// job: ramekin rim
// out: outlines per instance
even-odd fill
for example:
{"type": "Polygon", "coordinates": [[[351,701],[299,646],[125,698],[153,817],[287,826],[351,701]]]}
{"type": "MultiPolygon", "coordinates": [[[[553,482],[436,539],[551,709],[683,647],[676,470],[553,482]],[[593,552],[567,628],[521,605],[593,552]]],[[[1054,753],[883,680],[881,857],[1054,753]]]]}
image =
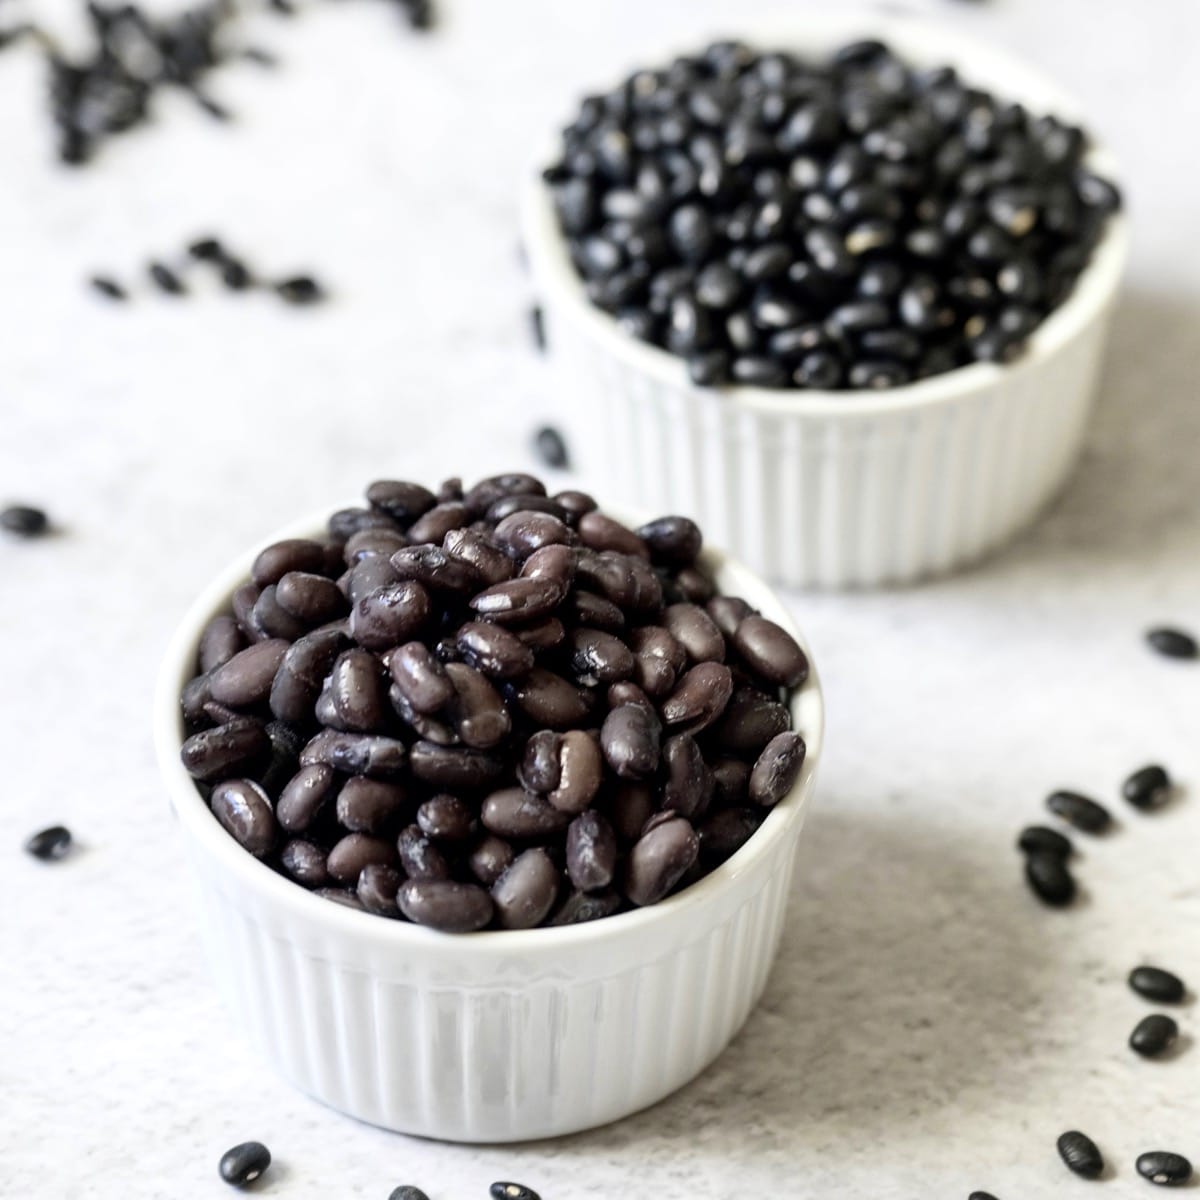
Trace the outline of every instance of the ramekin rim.
{"type": "MultiPolygon", "coordinates": [[[[590,302],[569,258],[541,170],[551,158],[543,153],[525,174],[520,201],[524,243],[537,284],[552,294],[586,333],[631,368],[676,391],[705,392],[736,408],[779,415],[864,416],[902,413],[953,402],[988,391],[1013,371],[1035,368],[1101,316],[1116,294],[1129,253],[1129,224],[1123,210],[1110,215],[1102,237],[1067,298],[1038,324],[1019,359],[1010,364],[972,363],[926,379],[888,389],[767,389],[741,385],[704,389],[689,380],[684,359],[659,346],[639,340],[621,329],[612,316],[590,302]]],[[[912,54],[916,39],[929,38],[954,48],[945,52],[970,81],[970,60],[991,59],[1023,81],[1016,91],[1023,94],[1033,87],[1047,96],[1054,113],[1079,121],[1084,107],[1052,78],[1013,54],[918,14],[810,14],[792,24],[791,38],[802,37],[804,27],[821,27],[824,37],[872,36],[895,42],[902,55],[912,54]]],[[[1119,180],[1117,161],[1102,141],[1093,138],[1086,161],[1090,167],[1119,180]]],[[[766,38],[752,29],[741,36],[750,44],[765,42],[766,38]]],[[[777,45],[787,43],[787,34],[775,39],[777,45]]]]}
{"type": "MultiPolygon", "coordinates": [[[[819,676],[806,638],[769,584],[747,566],[719,549],[705,546],[701,558],[715,571],[730,570],[757,595],[751,601],[795,636],[809,661],[809,675],[790,703],[794,729],[802,724],[807,756],[792,790],[773,808],[746,844],[702,879],[660,903],[577,925],[519,930],[489,930],[471,934],[449,934],[360,912],[317,896],[245,851],[217,822],[179,759],[182,733],[179,704],[179,688],[192,676],[200,634],[209,620],[226,606],[232,591],[249,577],[249,567],[259,550],[283,538],[319,536],[332,507],[283,526],[231,561],[197,594],[171,636],[159,670],[154,694],[153,733],[158,765],[167,788],[169,804],[191,840],[257,897],[306,921],[314,931],[343,937],[359,945],[369,940],[381,949],[458,956],[466,952],[477,962],[545,954],[636,935],[671,921],[687,909],[699,910],[713,904],[803,819],[824,741],[824,700],[819,676]]],[[[605,513],[629,521],[619,508],[601,506],[605,513]]]]}

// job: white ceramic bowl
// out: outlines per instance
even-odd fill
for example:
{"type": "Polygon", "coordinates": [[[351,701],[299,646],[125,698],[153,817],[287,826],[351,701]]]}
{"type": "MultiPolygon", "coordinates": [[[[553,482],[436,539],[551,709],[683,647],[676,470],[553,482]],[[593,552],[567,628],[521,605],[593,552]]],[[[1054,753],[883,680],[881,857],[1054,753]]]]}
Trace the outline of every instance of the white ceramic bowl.
{"type": "MultiPolygon", "coordinates": [[[[452,936],[348,909],[311,894],[246,853],[218,824],[180,763],[180,688],[194,673],[200,631],[248,574],[258,546],[221,573],[193,604],[168,649],[156,692],[155,741],[171,807],[180,823],[199,899],[200,924],[211,964],[238,1030],[244,1032],[279,1073],[308,1094],[352,1116],[389,1129],[454,1141],[501,1142],[560,1135],[610,1122],[654,1103],[692,1079],[723,1051],[759,999],[780,941],[798,840],[822,743],[824,707],[815,670],[793,699],[793,723],[808,745],[801,777],[745,846],[699,883],[655,906],[572,927],[452,936]]],[[[715,551],[703,555],[723,591],[740,595],[803,642],[786,609],[759,578],[715,551]]],[[[267,539],[313,535],[323,522],[312,518],[267,539]]]]}
{"type": "MultiPolygon", "coordinates": [[[[702,390],[691,383],[681,359],[623,333],[612,318],[589,302],[569,258],[546,184],[532,171],[522,200],[525,243],[544,311],[550,352],[565,371],[558,390],[572,454],[588,484],[637,508],[690,514],[717,541],[773,580],[798,587],[873,586],[908,582],[976,560],[1026,526],[1061,488],[1079,454],[1094,395],[1111,311],[1127,255],[1127,221],[1118,213],[1069,299],[1038,328],[1022,358],[1013,365],[976,364],[889,391],[785,391],[738,387],[702,390]]],[[[778,36],[746,37],[752,45],[818,55],[859,37],[881,37],[915,65],[955,65],[967,81],[1028,107],[1087,124],[1078,105],[1040,74],[992,47],[908,15],[807,12],[778,36]]],[[[1096,170],[1114,177],[1112,157],[1097,147],[1087,160],[1096,170]]],[[[669,61],[669,55],[641,54],[644,64],[669,61]]]]}

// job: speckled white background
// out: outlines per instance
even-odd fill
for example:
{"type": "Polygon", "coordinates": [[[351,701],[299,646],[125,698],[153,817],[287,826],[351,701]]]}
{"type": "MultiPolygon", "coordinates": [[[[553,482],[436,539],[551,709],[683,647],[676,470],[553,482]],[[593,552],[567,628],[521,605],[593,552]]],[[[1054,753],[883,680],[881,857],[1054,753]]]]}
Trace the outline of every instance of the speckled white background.
{"type": "Polygon", "coordinates": [[[1200,10],[1192,0],[1002,0],[918,5],[1028,55],[1082,97],[1126,165],[1136,229],[1134,257],[1090,449],[1072,488],[1038,530],[973,574],[897,594],[795,598],[827,681],[829,744],[780,961],[761,1009],[709,1074],[650,1113],[591,1134],[515,1149],[445,1147],[366,1129],[293,1093],[259,1067],[220,1011],[199,953],[179,851],[155,778],[148,723],[152,679],[165,638],[191,595],[229,556],[297,513],[349,495],[375,475],[470,474],[530,464],[527,431],[554,408],[555,381],[527,347],[513,205],[518,165],[575,93],[665,46],[761,19],[798,20],[803,4],[724,0],[445,0],[443,29],[421,41],[376,0],[314,5],[296,22],[262,18],[253,37],[285,60],[275,76],[247,64],[214,77],[212,90],[240,113],[234,129],[216,127],[179,97],[161,105],[160,127],[112,143],[94,169],[72,175],[50,164],[37,61],[20,50],[1,57],[0,496],[47,504],[64,530],[50,542],[0,544],[0,859],[5,887],[0,942],[0,1196],[60,1200],[220,1197],[215,1159],[234,1140],[262,1138],[277,1155],[262,1196],[383,1200],[398,1182],[419,1182],[435,1200],[481,1199],[495,1177],[527,1179],[549,1200],[595,1197],[795,1197],[801,1200],[962,1200],[976,1187],[1010,1200],[1145,1194],[1131,1162],[1145,1148],[1177,1148],[1200,1161],[1200,1046],[1150,1064],[1125,1050],[1127,1031],[1148,1009],[1122,982],[1138,960],[1162,960],[1200,984],[1200,669],[1153,658],[1138,640],[1148,621],[1200,624],[1200,403],[1197,395],[1200,215],[1191,141],[1200,106],[1200,10]],[[267,270],[312,267],[336,289],[336,303],[313,313],[211,291],[182,303],[146,294],[127,310],[103,305],[80,282],[94,268],[119,274],[212,228],[267,270]],[[1120,830],[1083,848],[1083,901],[1070,913],[1044,911],[1026,895],[1011,840],[1050,788],[1071,783],[1114,802],[1120,830]],[[1194,786],[1159,816],[1138,816],[1114,797],[1122,775],[1156,758],[1194,786]],[[1072,1180],[1055,1160],[1053,1138],[1070,1125],[1091,1131],[1117,1169],[1102,1186],[1072,1180]],[[84,844],[73,860],[47,868],[19,853],[26,832],[62,819],[84,844]]]}

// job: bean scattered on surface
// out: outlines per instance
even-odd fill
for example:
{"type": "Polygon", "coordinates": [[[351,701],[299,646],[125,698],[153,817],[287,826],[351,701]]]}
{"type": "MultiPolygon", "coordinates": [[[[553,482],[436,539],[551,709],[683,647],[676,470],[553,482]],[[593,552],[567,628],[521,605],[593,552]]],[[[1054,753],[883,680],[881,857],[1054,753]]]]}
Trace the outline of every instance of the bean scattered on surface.
{"type": "Polygon", "coordinates": [[[38,508],[25,505],[11,505],[0,510],[0,527],[7,532],[21,537],[30,538],[39,536],[49,531],[49,522],[46,513],[38,508]]]}
{"type": "Polygon", "coordinates": [[[1081,831],[1096,834],[1106,831],[1112,823],[1111,813],[1098,802],[1077,792],[1060,790],[1053,793],[1047,798],[1046,805],[1050,811],[1081,831]]]}
{"type": "Polygon", "coordinates": [[[72,847],[72,836],[70,830],[64,826],[56,825],[37,831],[24,842],[25,852],[42,861],[57,861],[66,856],[72,847]]]}
{"type": "Polygon", "coordinates": [[[1064,1163],[1070,1171],[1086,1179],[1098,1179],[1104,1172],[1104,1161],[1098,1146],[1088,1137],[1079,1131],[1071,1131],[1061,1134],[1057,1141],[1057,1149],[1064,1163]]]}
{"type": "Polygon", "coordinates": [[[218,1168],[220,1176],[225,1182],[240,1188],[251,1184],[261,1177],[271,1164],[271,1154],[267,1147],[259,1142],[247,1142],[235,1146],[225,1152],[219,1161],[218,1168]]]}
{"type": "Polygon", "coordinates": [[[1200,656],[1200,648],[1195,637],[1183,630],[1169,627],[1158,627],[1147,632],[1146,637],[1147,642],[1156,652],[1165,657],[1184,660],[1193,660],[1200,656]]]}
{"type": "Polygon", "coordinates": [[[489,1191],[493,1200],[541,1200],[540,1196],[530,1188],[522,1184],[504,1181],[499,1181],[491,1184],[489,1191]]]}
{"type": "Polygon", "coordinates": [[[1162,1186],[1180,1186],[1189,1182],[1193,1173],[1192,1164],[1188,1159],[1177,1153],[1162,1151],[1154,1151],[1141,1154],[1136,1161],[1136,1168],[1139,1174],[1152,1183],[1162,1186]]]}
{"type": "Polygon", "coordinates": [[[1164,1014],[1152,1014],[1142,1019],[1130,1034],[1129,1045],[1134,1051],[1145,1057],[1155,1057],[1168,1049],[1178,1040],[1179,1030],[1177,1022],[1172,1018],[1164,1014]]]}
{"type": "Polygon", "coordinates": [[[569,456],[565,439],[559,430],[550,426],[544,426],[537,430],[534,439],[534,445],[537,455],[546,466],[561,470],[569,468],[569,456]]]}
{"type": "Polygon", "coordinates": [[[1159,807],[1168,799],[1172,789],[1172,783],[1167,771],[1161,765],[1148,765],[1132,773],[1122,784],[1122,794],[1128,803],[1143,811],[1149,811],[1159,807]]]}
{"type": "Polygon", "coordinates": [[[1027,882],[1036,895],[1046,904],[1053,907],[1065,907],[1073,901],[1076,893],[1075,882],[1065,861],[1059,853],[1037,851],[1027,856],[1025,870],[1027,882]]]}
{"type": "Polygon", "coordinates": [[[1183,981],[1176,975],[1162,968],[1144,965],[1134,969],[1128,978],[1129,986],[1137,993],[1147,999],[1157,1003],[1177,1004],[1183,1001],[1186,989],[1183,981]]]}
{"type": "Polygon", "coordinates": [[[1018,849],[1027,854],[1040,853],[1054,855],[1064,859],[1069,858],[1073,850],[1072,844],[1068,838],[1056,830],[1043,826],[1030,826],[1021,831],[1018,841],[1018,849]]]}
{"type": "Polygon", "coordinates": [[[389,1195],[388,1200],[430,1200],[425,1192],[419,1188],[413,1185],[401,1185],[393,1190],[389,1195]]]}

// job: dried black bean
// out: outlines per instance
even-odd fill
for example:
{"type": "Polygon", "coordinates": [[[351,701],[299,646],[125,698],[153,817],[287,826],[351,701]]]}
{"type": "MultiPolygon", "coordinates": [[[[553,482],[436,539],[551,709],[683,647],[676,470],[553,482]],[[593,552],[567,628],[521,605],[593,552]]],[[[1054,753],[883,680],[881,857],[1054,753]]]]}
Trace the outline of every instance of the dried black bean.
{"type": "Polygon", "coordinates": [[[258,784],[246,779],[235,779],[222,782],[214,787],[210,797],[212,811],[218,820],[243,848],[257,857],[263,857],[273,849],[277,835],[277,825],[269,797],[258,784]]]}
{"type": "Polygon", "coordinates": [[[1146,811],[1160,807],[1170,795],[1172,788],[1172,783],[1166,770],[1161,765],[1148,765],[1132,773],[1122,784],[1122,796],[1136,808],[1146,811]]]}
{"type": "Polygon", "coordinates": [[[1018,847],[1023,853],[1030,854],[1038,853],[1055,855],[1065,859],[1071,856],[1073,848],[1069,839],[1058,831],[1044,826],[1030,826],[1021,831],[1018,841],[1018,847]]]}
{"type": "Polygon", "coordinates": [[[1177,1153],[1162,1151],[1154,1151],[1141,1154],[1136,1161],[1136,1169],[1141,1176],[1154,1184],[1162,1186],[1182,1186],[1189,1182],[1193,1173],[1192,1165],[1188,1159],[1177,1153]]]}
{"type": "Polygon", "coordinates": [[[1063,1134],[1057,1139],[1057,1149],[1065,1165],[1074,1173],[1088,1179],[1098,1179],[1104,1172],[1104,1160],[1096,1144],[1082,1132],[1071,1131],[1063,1134]]]}
{"type": "Polygon", "coordinates": [[[1131,988],[1141,996],[1157,1003],[1177,1004],[1182,1002],[1185,994],[1185,985],[1179,977],[1166,970],[1151,966],[1139,966],[1131,972],[1128,982],[1131,988]]]}
{"type": "Polygon", "coordinates": [[[1048,797],[1046,803],[1049,810],[1081,831],[1096,834],[1104,832],[1111,825],[1111,816],[1107,809],[1091,798],[1072,791],[1061,790],[1053,793],[1048,797]]]}
{"type": "Polygon", "coordinates": [[[72,845],[72,836],[70,830],[58,824],[41,830],[28,837],[24,844],[25,853],[43,861],[56,861],[66,856],[72,845]]]}
{"type": "Polygon", "coordinates": [[[1179,1030],[1177,1022],[1172,1018],[1164,1014],[1152,1014],[1142,1019],[1134,1029],[1129,1038],[1129,1045],[1135,1052],[1144,1057],[1155,1057],[1168,1049],[1178,1040],[1179,1030]]]}
{"type": "Polygon", "coordinates": [[[252,1183],[261,1177],[271,1164],[271,1154],[266,1146],[258,1142],[247,1142],[235,1146],[225,1152],[220,1159],[218,1166],[220,1177],[227,1183],[240,1188],[252,1183]]]}
{"type": "Polygon", "coordinates": [[[463,933],[481,930],[490,923],[493,913],[493,902],[487,891],[476,885],[446,880],[410,880],[401,885],[397,898],[400,909],[411,922],[446,932],[463,933]]]}
{"type": "Polygon", "coordinates": [[[1053,907],[1065,907],[1073,901],[1076,891],[1075,882],[1065,861],[1059,853],[1036,851],[1027,857],[1025,865],[1026,879],[1031,889],[1046,904],[1053,907]]]}
{"type": "Polygon", "coordinates": [[[1168,627],[1157,627],[1147,632],[1146,640],[1151,647],[1160,654],[1166,657],[1185,660],[1193,660],[1200,656],[1200,647],[1192,635],[1182,630],[1168,627]]]}

